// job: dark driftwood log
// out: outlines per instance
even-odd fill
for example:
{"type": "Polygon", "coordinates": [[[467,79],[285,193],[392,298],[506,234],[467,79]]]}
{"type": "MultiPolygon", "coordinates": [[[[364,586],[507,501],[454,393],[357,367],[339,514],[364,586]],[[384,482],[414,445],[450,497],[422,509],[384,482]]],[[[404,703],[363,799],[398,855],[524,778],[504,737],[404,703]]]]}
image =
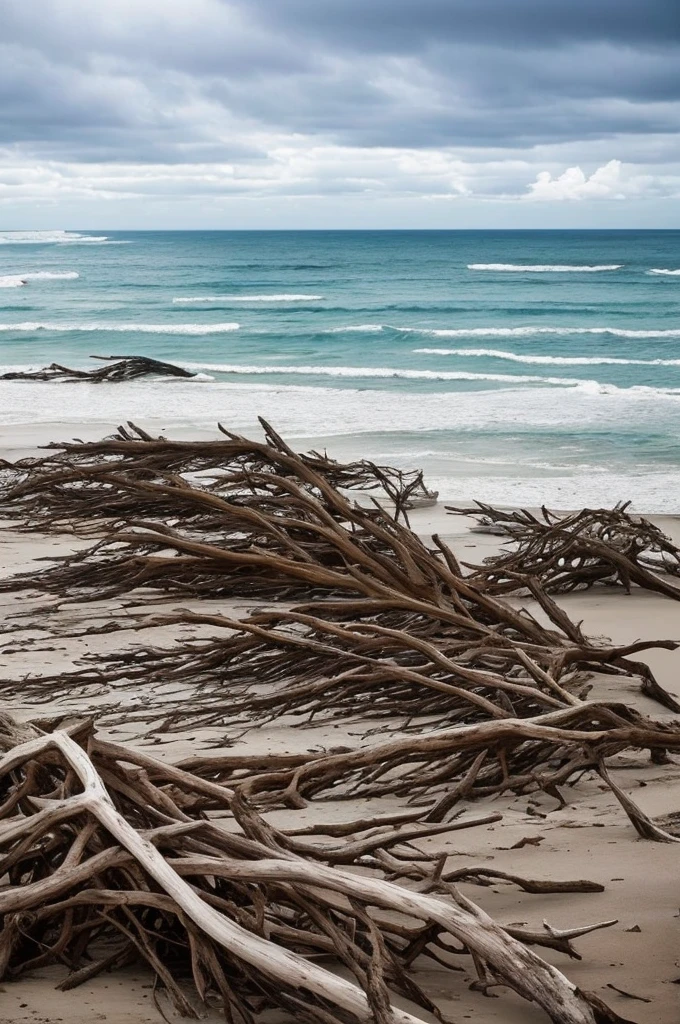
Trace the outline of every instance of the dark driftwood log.
{"type": "MultiPolygon", "coordinates": [[[[648,719],[622,704],[584,703],[568,708],[543,713],[531,719],[500,719],[394,738],[337,753],[301,755],[295,764],[276,756],[257,761],[232,754],[196,756],[183,763],[187,770],[238,789],[249,798],[268,805],[304,807],[305,801],[327,795],[333,798],[378,797],[395,794],[415,800],[429,798],[432,802],[425,813],[428,821],[441,821],[459,801],[509,792],[517,794],[543,791],[563,803],[558,787],[586,770],[599,774],[612,785],[602,768],[603,759],[628,748],[680,751],[680,724],[660,723],[648,719]]],[[[615,796],[620,800],[619,792],[611,785],[615,796]]]]}
{"type": "Polygon", "coordinates": [[[168,376],[186,378],[194,378],[196,374],[176,365],[143,356],[92,356],[91,358],[109,362],[109,365],[92,370],[75,370],[56,363],[37,371],[13,371],[0,375],[0,380],[21,380],[44,381],[62,380],[72,382],[84,382],[97,383],[126,381],[145,376],[168,376]]]}

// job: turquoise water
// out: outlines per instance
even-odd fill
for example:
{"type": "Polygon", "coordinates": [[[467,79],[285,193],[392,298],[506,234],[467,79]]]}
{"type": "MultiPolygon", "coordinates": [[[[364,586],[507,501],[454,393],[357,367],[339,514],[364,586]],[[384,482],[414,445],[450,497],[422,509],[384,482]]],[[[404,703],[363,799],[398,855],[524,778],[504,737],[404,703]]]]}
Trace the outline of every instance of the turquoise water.
{"type": "Polygon", "coordinates": [[[145,354],[190,366],[202,374],[197,382],[149,381],[105,388],[0,382],[0,423],[110,421],[132,418],[205,427],[219,419],[246,430],[261,412],[294,438],[325,440],[330,449],[424,465],[445,496],[476,494],[494,500],[576,502],[633,496],[639,508],[680,512],[680,232],[186,232],[121,233],[0,233],[0,362],[4,368],[60,362],[83,367],[91,354],[145,354]]]}

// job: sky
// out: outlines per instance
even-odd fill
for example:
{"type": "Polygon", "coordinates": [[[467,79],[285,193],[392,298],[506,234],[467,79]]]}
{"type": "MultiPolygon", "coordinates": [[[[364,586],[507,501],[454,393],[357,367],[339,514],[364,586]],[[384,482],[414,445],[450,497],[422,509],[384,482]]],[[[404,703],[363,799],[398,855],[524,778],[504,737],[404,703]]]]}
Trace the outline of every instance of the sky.
{"type": "Polygon", "coordinates": [[[675,0],[105,0],[4,0],[0,5],[0,229],[83,228],[389,228],[680,227],[680,11],[675,0]]]}

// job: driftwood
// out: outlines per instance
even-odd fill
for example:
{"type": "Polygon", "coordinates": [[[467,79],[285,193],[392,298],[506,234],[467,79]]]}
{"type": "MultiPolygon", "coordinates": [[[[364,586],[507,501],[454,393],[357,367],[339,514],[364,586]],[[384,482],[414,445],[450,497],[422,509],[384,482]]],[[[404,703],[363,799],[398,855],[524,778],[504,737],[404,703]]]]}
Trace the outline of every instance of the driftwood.
{"type": "Polygon", "coordinates": [[[363,460],[343,464],[322,453],[296,454],[266,421],[259,418],[266,439],[262,442],[249,440],[218,426],[223,440],[181,441],[155,438],[133,424],[120,427],[114,436],[95,442],[75,441],[49,445],[50,455],[0,465],[0,517],[20,519],[24,528],[84,534],[134,519],[160,517],[201,529],[204,534],[216,529],[222,537],[229,528],[223,506],[209,502],[213,494],[237,508],[263,507],[272,514],[294,513],[295,497],[288,486],[291,482],[322,505],[326,513],[334,517],[345,515],[347,505],[336,492],[338,488],[353,491],[378,491],[389,501],[395,519],[406,518],[406,510],[415,504],[431,503],[437,497],[425,487],[421,471],[404,471],[363,460]]]}
{"type": "MultiPolygon", "coordinates": [[[[563,788],[587,772],[608,786],[642,837],[676,841],[641,813],[608,774],[607,758],[633,747],[659,758],[680,748],[680,725],[651,721],[622,703],[588,701],[588,678],[594,671],[640,680],[644,693],[674,712],[680,707],[636,656],[650,647],[676,648],[671,640],[616,646],[588,638],[549,594],[564,578],[540,569],[553,541],[523,518],[512,524],[541,540],[498,579],[535,597],[547,624],[507,603],[485,567],[468,573],[440,537],[427,544],[408,528],[408,505],[429,497],[421,476],[363,462],[342,465],[317,452],[298,456],[264,421],[265,442],[253,442],[224,430],[218,442],[170,442],[129,426],[107,440],[53,445],[46,456],[0,467],[0,516],[26,529],[99,533],[98,542],[41,570],[1,582],[2,591],[36,589],[62,603],[147,596],[237,597],[278,602],[240,619],[201,610],[119,617],[81,629],[80,636],[113,630],[141,638],[142,646],[88,659],[80,671],[1,683],[4,697],[35,704],[73,697],[105,726],[133,723],[146,736],[204,726],[233,732],[272,720],[377,719],[394,734],[377,739],[366,731],[356,748],[277,755],[198,754],[174,766],[78,725],[65,730],[52,723],[20,727],[0,716],[0,874],[10,883],[0,890],[0,976],[13,977],[44,963],[66,964],[66,987],[134,958],[149,963],[180,1013],[196,1015],[195,1001],[224,1007],[228,1021],[249,1024],[271,1007],[319,1024],[414,1024],[418,1018],[393,1006],[392,992],[436,1013],[431,997],[417,987],[409,968],[422,955],[450,970],[468,953],[479,975],[478,988],[506,984],[563,1024],[603,1024],[620,1020],[595,997],[579,991],[531,950],[536,944],[577,956],[571,940],[611,922],[562,931],[499,926],[457,890],[457,882],[517,884],[527,892],[594,891],[601,887],[587,880],[526,879],[484,866],[448,868],[441,854],[416,842],[498,820],[498,813],[464,814],[471,800],[491,795],[545,793],[564,805],[563,788]],[[402,808],[379,817],[277,830],[261,815],[272,808],[299,808],[327,797],[395,798],[402,808]],[[158,626],[196,626],[204,637],[163,649],[144,645],[144,630],[158,626]],[[349,983],[319,965],[322,957],[344,964],[357,983],[349,983]],[[358,505],[350,493],[377,489],[387,501],[358,505]],[[116,708],[121,687],[136,697],[116,708]]],[[[647,529],[615,509],[614,530],[599,533],[594,512],[577,521],[571,542],[594,544],[569,572],[567,589],[617,577],[657,591],[665,573],[646,559],[661,555],[655,535],[633,546],[620,543],[647,529]]],[[[50,627],[46,608],[21,619],[24,628],[50,627]]]]}
{"type": "MultiPolygon", "coordinates": [[[[644,642],[621,648],[590,640],[532,577],[515,575],[512,586],[526,585],[551,623],[549,627],[488,592],[485,582],[464,575],[453,552],[437,537],[430,548],[386,508],[353,504],[315,467],[287,450],[271,455],[276,471],[262,467],[263,452],[252,444],[241,456],[258,461],[253,471],[244,464],[218,491],[203,489],[178,476],[148,481],[124,470],[103,473],[97,463],[97,486],[106,486],[109,508],[119,497],[155,519],[108,531],[106,539],[45,569],[3,581],[0,589],[37,588],[67,601],[117,597],[141,587],[184,596],[308,600],[291,610],[266,612],[238,622],[224,616],[189,613],[142,621],[139,625],[199,624],[220,631],[209,641],[98,658],[95,669],[42,682],[50,692],[123,680],[152,687],[179,680],[194,688],[190,711],[181,699],[181,724],[223,724],[226,717],[254,722],[281,715],[382,717],[412,721],[427,717],[444,724],[491,718],[524,717],[577,703],[584,695],[588,673],[595,671],[641,677],[643,691],[673,711],[680,707],[656,682],[648,667],[631,656],[655,646],[675,649],[674,641],[644,642]],[[267,693],[249,691],[253,677],[270,687],[267,693]]],[[[30,470],[26,482],[14,486],[5,504],[10,514],[27,513],[23,500],[30,492],[31,510],[46,490],[30,470]]],[[[150,713],[163,712],[163,729],[172,728],[173,708],[154,703],[150,713]]],[[[150,720],[147,700],[138,717],[143,722],[150,720]]]]}
{"type": "MultiPolygon", "coordinates": [[[[0,759],[2,872],[11,883],[0,891],[0,979],[53,962],[67,963],[70,972],[62,986],[70,988],[102,971],[140,957],[150,964],[181,1014],[199,1015],[180,980],[184,971],[202,1004],[222,1004],[229,1020],[253,1021],[266,1007],[278,1007],[312,1021],[380,1021],[386,1024],[415,1024],[419,1018],[392,1006],[390,990],[398,991],[427,1010],[437,1009],[408,973],[414,957],[423,955],[455,970],[455,956],[469,951],[485,985],[504,984],[540,1006],[556,1024],[592,1024],[622,1020],[595,997],[582,992],[528,947],[537,943],[570,948],[569,939],[614,921],[565,932],[510,934],[433,870],[425,893],[375,876],[351,874],[337,867],[326,849],[275,831],[234,792],[182,770],[97,740],[81,730],[75,737],[64,730],[13,743],[0,759]],[[208,796],[233,823],[228,829],[185,810],[197,796],[208,796]],[[319,965],[317,957],[332,955],[348,967],[359,984],[347,982],[319,965]],[[172,789],[150,781],[153,773],[170,777],[172,789]]],[[[373,837],[370,848],[387,847],[373,837]]]]}
{"type": "MultiPolygon", "coordinates": [[[[291,764],[276,756],[255,760],[232,754],[195,756],[182,765],[202,777],[236,788],[253,801],[279,806],[304,807],[307,800],[326,795],[338,798],[401,796],[420,803],[429,798],[425,819],[432,822],[442,821],[457,804],[470,799],[510,792],[516,795],[545,792],[563,805],[565,801],[558,788],[588,770],[601,776],[628,813],[633,803],[626,804],[602,767],[604,759],[630,747],[653,751],[680,750],[680,724],[653,722],[624,705],[585,702],[566,709],[548,712],[529,719],[499,719],[409,736],[402,735],[345,752],[301,755],[291,764]]],[[[637,829],[637,818],[631,813],[630,818],[637,829]]]]}
{"type": "Polygon", "coordinates": [[[90,358],[108,361],[110,364],[90,371],[73,369],[54,363],[40,370],[32,371],[11,371],[0,375],[0,380],[15,380],[85,382],[95,383],[127,381],[146,376],[169,376],[185,378],[195,378],[196,374],[176,365],[143,356],[94,356],[90,358]]]}
{"type": "Polygon", "coordinates": [[[490,557],[480,566],[466,566],[472,570],[470,579],[487,593],[510,594],[525,588],[527,576],[538,580],[548,593],[565,593],[598,585],[622,586],[628,593],[634,585],[680,601],[680,582],[674,583],[663,577],[680,577],[680,549],[654,524],[627,511],[628,502],[610,509],[584,510],[568,515],[558,514],[542,507],[540,517],[526,510],[503,510],[478,502],[474,508],[457,508],[446,506],[449,512],[478,518],[481,529],[507,537],[512,545],[512,549],[490,557]]]}
{"type": "Polygon", "coordinates": [[[671,698],[656,685],[647,667],[626,656],[651,646],[676,646],[643,642],[626,648],[587,644],[576,646],[558,635],[544,637],[543,645],[487,633],[475,637],[420,617],[409,621],[379,609],[364,621],[339,622],[297,611],[258,614],[243,620],[187,611],[142,619],[137,628],[183,625],[209,628],[217,633],[210,639],[175,644],[169,648],[133,648],[112,654],[91,656],[90,666],[79,671],[2,684],[6,699],[15,694],[36,702],[111,692],[114,700],[109,710],[98,700],[98,713],[107,726],[137,724],[143,733],[152,727],[155,734],[199,727],[249,727],[292,714],[301,723],[343,719],[384,720],[387,727],[420,732],[425,718],[429,727],[530,716],[579,705],[587,690],[585,670],[625,675],[643,674],[642,688],[666,707],[671,698]],[[117,706],[121,687],[132,694],[122,713],[117,706]]]}

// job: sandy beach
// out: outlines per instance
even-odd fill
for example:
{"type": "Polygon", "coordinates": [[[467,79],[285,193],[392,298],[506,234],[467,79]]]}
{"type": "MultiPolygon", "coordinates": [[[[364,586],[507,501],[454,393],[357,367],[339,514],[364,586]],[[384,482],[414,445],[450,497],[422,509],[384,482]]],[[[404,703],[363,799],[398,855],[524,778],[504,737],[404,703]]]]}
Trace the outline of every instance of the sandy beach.
{"type": "MultiPolygon", "coordinates": [[[[581,989],[595,993],[623,1018],[642,1024],[671,1024],[677,1019],[680,972],[680,914],[677,891],[677,846],[640,839],[609,789],[591,773],[562,789],[566,807],[543,792],[531,797],[506,794],[475,802],[472,810],[500,812],[503,820],[452,834],[418,840],[417,847],[447,854],[449,867],[474,864],[534,878],[591,880],[604,886],[603,893],[535,895],[498,882],[485,887],[464,883],[461,890],[502,924],[522,923],[539,930],[544,921],[559,929],[615,920],[615,924],[574,941],[581,961],[547,950],[539,951],[581,989]]],[[[361,747],[374,724],[355,720],[300,728],[284,719],[234,737],[228,728],[195,727],[163,736],[148,736],[133,723],[119,720],[128,700],[133,705],[145,694],[128,689],[77,692],[45,702],[14,684],[2,706],[19,720],[58,718],[65,720],[97,711],[99,734],[174,762],[203,753],[262,754],[361,747]]],[[[141,640],[135,632],[109,632],[72,637],[86,627],[124,620],[149,609],[144,594],[85,603],[65,601],[30,591],[0,594],[0,619],[13,629],[0,644],[0,679],[14,681],[72,670],[89,657],[134,648],[141,640]]],[[[0,1023],[5,1024],[106,1021],[110,1024],[150,1024],[161,1019],[153,1004],[152,976],[145,968],[132,966],[101,975],[71,992],[55,991],[64,970],[55,966],[35,970],[0,987],[0,1023]]],[[[620,645],[639,640],[680,639],[680,606],[667,598],[635,588],[629,596],[620,588],[595,587],[590,591],[559,597],[559,603],[588,636],[605,637],[620,645]]],[[[461,974],[447,974],[429,961],[414,970],[418,983],[435,997],[446,1020],[507,1024],[546,1020],[545,1014],[502,987],[497,999],[469,989],[475,975],[466,957],[461,974]]],[[[678,813],[680,802],[680,762],[672,755],[665,764],[652,763],[645,752],[628,750],[610,761],[618,785],[654,820],[678,813]]],[[[463,561],[478,562],[499,549],[499,537],[472,532],[475,520],[449,515],[441,502],[411,512],[411,528],[426,541],[436,532],[463,561]]],[[[64,555],[87,543],[71,536],[20,532],[9,524],[0,531],[2,578],[36,568],[35,560],[64,555]]],[[[273,810],[266,815],[277,828],[300,827],[316,820],[348,820],[376,812],[375,800],[335,801],[327,798],[299,810],[273,810]]],[[[102,429],[63,424],[46,428],[2,428],[0,458],[15,460],[33,453],[47,439],[102,436],[102,429]]],[[[624,702],[658,721],[676,720],[674,715],[640,693],[638,680],[595,674],[589,698],[624,702]]],[[[166,595],[154,598],[153,613],[194,608],[244,618],[254,603],[231,598],[199,600],[166,595]]],[[[653,650],[640,656],[652,669],[659,683],[679,699],[678,652],[653,650]]],[[[185,626],[145,630],[144,643],[168,648],[178,639],[211,634],[209,628],[185,626]]],[[[680,518],[651,517],[675,542],[680,541],[680,518]]],[[[405,803],[394,795],[380,800],[380,814],[403,811],[405,803]]],[[[542,616],[530,599],[512,598],[512,602],[542,616]]],[[[190,706],[191,687],[179,695],[190,706]]],[[[177,703],[176,688],[166,699],[177,703]]],[[[147,700],[163,699],[150,690],[147,700]]],[[[207,1013],[207,1022],[223,1018],[207,1013]]]]}

